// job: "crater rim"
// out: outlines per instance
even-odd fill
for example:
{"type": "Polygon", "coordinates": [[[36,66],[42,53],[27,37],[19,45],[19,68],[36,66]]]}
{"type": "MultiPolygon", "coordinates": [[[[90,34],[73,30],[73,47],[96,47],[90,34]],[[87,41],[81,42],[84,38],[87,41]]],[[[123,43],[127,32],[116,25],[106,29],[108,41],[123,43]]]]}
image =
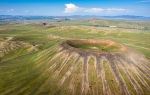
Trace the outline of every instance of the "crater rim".
{"type": "Polygon", "coordinates": [[[125,46],[121,44],[111,40],[107,40],[101,39],[102,40],[88,39],[76,39],[78,40],[74,39],[76,40],[67,40],[61,43],[61,47],[66,50],[71,52],[82,53],[82,54],[84,53],[88,54],[86,53],[93,54],[106,54],[110,53],[108,54],[124,52],[127,50],[127,46],[126,48],[125,46]]]}

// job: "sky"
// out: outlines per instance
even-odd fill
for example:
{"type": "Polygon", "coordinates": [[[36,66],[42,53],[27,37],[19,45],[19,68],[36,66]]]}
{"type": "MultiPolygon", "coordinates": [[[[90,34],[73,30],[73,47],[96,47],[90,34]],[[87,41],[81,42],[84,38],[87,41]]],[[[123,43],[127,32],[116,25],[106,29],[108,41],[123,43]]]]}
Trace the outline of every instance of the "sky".
{"type": "Polygon", "coordinates": [[[21,15],[46,16],[59,16],[78,15],[91,15],[106,16],[125,15],[129,15],[146,16],[150,16],[150,0],[0,0],[0,15],[21,15]]]}

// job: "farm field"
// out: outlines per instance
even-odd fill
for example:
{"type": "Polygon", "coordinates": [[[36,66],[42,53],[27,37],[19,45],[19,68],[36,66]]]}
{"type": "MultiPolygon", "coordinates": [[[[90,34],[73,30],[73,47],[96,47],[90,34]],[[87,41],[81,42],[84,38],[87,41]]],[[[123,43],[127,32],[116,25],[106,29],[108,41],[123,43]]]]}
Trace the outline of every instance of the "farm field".
{"type": "Polygon", "coordinates": [[[79,20],[49,21],[45,23],[41,22],[42,21],[23,23],[18,23],[0,24],[0,95],[149,95],[150,91],[150,25],[150,21],[140,21],[117,20],[95,19],[86,19],[84,20],[79,20]]]}

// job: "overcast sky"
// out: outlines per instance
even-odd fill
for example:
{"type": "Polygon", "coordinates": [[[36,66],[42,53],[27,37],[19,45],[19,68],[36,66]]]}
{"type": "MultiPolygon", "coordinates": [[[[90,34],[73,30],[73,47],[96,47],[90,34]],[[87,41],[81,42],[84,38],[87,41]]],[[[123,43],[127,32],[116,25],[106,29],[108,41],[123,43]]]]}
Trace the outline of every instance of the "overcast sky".
{"type": "Polygon", "coordinates": [[[0,15],[36,15],[51,16],[55,16],[74,15],[99,15],[103,16],[106,15],[110,16],[115,15],[137,15],[146,16],[150,16],[150,0],[0,0],[0,15]]]}

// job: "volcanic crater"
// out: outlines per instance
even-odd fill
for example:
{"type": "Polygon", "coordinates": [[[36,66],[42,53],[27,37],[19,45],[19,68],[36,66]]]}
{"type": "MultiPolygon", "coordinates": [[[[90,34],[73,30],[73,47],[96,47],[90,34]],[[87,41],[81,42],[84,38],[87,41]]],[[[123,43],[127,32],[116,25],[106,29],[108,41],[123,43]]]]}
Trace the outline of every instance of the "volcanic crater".
{"type": "Polygon", "coordinates": [[[92,57],[94,60],[94,65],[95,69],[96,77],[100,79],[102,84],[103,91],[102,91],[104,95],[113,95],[114,92],[113,92],[111,87],[108,81],[108,77],[110,75],[106,75],[107,71],[106,67],[110,69],[110,73],[113,75],[114,79],[113,81],[116,81],[116,84],[114,84],[119,86],[120,92],[121,95],[128,95],[132,94],[131,90],[128,85],[130,84],[137,95],[139,95],[143,94],[143,91],[142,86],[144,86],[149,89],[149,85],[147,81],[149,78],[148,73],[150,73],[149,62],[142,54],[136,52],[136,51],[129,48],[128,47],[113,41],[109,40],[94,40],[90,39],[92,40],[68,40],[63,42],[60,46],[62,49],[62,51],[65,51],[66,55],[68,52],[69,56],[74,55],[78,55],[80,59],[81,57],[82,63],[82,84],[81,89],[82,87],[81,93],[83,94],[87,94],[91,92],[89,78],[89,72],[93,72],[95,71],[90,71],[89,67],[90,61],[89,61],[92,57]],[[106,63],[108,67],[103,66],[105,65],[106,63]]]}
{"type": "Polygon", "coordinates": [[[121,52],[125,52],[127,48],[124,46],[120,44],[110,40],[68,40],[64,42],[60,45],[64,48],[64,49],[69,50],[73,52],[76,52],[80,54],[84,54],[86,53],[88,55],[98,55],[114,53],[114,54],[117,53],[121,52]]]}
{"type": "Polygon", "coordinates": [[[150,72],[150,64],[149,60],[145,58],[145,56],[126,46],[111,40],[100,40],[86,39],[84,40],[68,40],[64,41],[58,45],[58,48],[54,47],[47,50],[49,51],[44,51],[41,55],[44,59],[47,54],[47,56],[49,65],[47,67],[49,72],[51,72],[52,78],[57,81],[59,87],[62,88],[66,88],[69,94],[70,95],[144,95],[145,90],[149,92],[150,86],[149,74],[150,72]]]}

